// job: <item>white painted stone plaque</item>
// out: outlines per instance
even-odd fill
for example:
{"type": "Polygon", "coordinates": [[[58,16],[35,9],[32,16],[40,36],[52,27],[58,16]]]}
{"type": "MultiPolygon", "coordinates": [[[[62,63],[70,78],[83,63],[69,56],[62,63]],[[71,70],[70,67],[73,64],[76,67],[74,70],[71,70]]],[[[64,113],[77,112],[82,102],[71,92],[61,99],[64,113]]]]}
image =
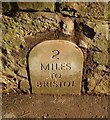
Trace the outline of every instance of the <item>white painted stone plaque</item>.
{"type": "Polygon", "coordinates": [[[82,73],[83,67],[83,54],[79,47],[73,43],[65,40],[51,40],[49,41],[45,41],[38,44],[34,47],[32,49],[29,54],[28,60],[29,64],[30,78],[32,87],[32,91],[33,93],[42,94],[80,94],[81,92],[82,73]]]}

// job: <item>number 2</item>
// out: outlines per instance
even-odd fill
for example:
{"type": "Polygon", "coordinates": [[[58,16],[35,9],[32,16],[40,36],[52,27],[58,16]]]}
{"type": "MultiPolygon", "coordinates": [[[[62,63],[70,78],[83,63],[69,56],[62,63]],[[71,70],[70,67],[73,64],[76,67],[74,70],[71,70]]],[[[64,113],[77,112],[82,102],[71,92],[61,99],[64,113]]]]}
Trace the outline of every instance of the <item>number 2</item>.
{"type": "Polygon", "coordinates": [[[54,50],[51,52],[55,54],[52,56],[52,59],[59,59],[58,55],[60,54],[59,50],[54,50]]]}

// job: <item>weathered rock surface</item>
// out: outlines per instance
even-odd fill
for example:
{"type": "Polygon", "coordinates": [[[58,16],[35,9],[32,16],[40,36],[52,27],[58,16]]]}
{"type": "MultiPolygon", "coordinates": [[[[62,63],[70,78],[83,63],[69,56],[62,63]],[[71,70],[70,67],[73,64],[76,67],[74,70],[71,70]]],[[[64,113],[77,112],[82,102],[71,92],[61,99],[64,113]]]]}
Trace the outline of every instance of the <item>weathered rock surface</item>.
{"type": "Polygon", "coordinates": [[[46,11],[53,12],[55,8],[55,3],[53,2],[26,2],[28,3],[24,2],[18,2],[17,4],[19,9],[24,10],[29,10],[42,11],[46,11]]]}
{"type": "MultiPolygon", "coordinates": [[[[38,43],[42,41],[42,38],[46,38],[50,39],[53,37],[54,39],[54,37],[53,33],[50,38],[48,36],[51,32],[56,30],[61,27],[60,26],[59,22],[61,21],[61,17],[59,15],[60,13],[73,19],[77,22],[76,26],[79,25],[80,27],[74,29],[77,31],[81,28],[83,32],[80,34],[83,34],[85,41],[84,41],[87,45],[87,49],[85,50],[84,51],[86,57],[85,60],[84,72],[82,86],[82,92],[84,93],[88,92],[89,94],[93,93],[100,94],[102,93],[107,94],[110,92],[110,90],[108,86],[109,82],[110,70],[110,57],[109,34],[109,30],[110,22],[108,18],[109,16],[108,7],[108,3],[96,3],[62,3],[57,4],[57,8],[54,3],[49,3],[51,4],[47,6],[48,3],[45,3],[41,4],[41,3],[34,5],[34,3],[27,4],[25,7],[23,3],[22,5],[15,3],[17,6],[15,11],[12,3],[3,3],[3,7],[2,30],[2,37],[3,35],[2,46],[0,47],[2,50],[1,58],[2,62],[2,78],[3,90],[4,92],[8,92],[11,90],[17,91],[15,90],[19,88],[19,82],[22,81],[28,81],[27,71],[26,69],[27,65],[26,58],[28,51],[35,43],[38,43]],[[59,14],[57,14],[53,11],[56,9],[60,12],[59,14]],[[77,21],[78,21],[85,24],[81,27],[80,25],[77,21]],[[42,34],[41,36],[41,33],[46,33],[44,32],[48,32],[48,34],[42,34]],[[36,10],[34,11],[26,11],[24,10],[36,10]],[[78,16],[82,16],[79,20],[78,16]],[[9,14],[11,13],[9,12],[13,13],[15,14],[9,14]],[[35,6],[37,5],[38,7],[35,6]],[[47,11],[49,12],[44,12],[47,11]]],[[[55,31],[54,34],[56,34],[55,31]]],[[[56,37],[59,38],[59,36],[56,37]]]]}
{"type": "Polygon", "coordinates": [[[79,2],[63,2],[62,4],[61,2],[60,9],[61,13],[66,14],[72,16],[74,16],[77,11],[82,17],[84,17],[90,19],[107,19],[108,17],[108,3],[106,2],[95,2],[97,3],[89,2],[84,2],[86,3],[82,2],[77,3],[79,2]]]}

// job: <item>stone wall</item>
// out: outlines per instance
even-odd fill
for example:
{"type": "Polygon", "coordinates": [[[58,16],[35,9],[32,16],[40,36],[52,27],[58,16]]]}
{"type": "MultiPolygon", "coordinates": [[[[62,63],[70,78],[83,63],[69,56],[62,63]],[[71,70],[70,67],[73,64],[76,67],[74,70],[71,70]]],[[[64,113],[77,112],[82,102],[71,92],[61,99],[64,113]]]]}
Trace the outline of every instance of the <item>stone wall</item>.
{"type": "Polygon", "coordinates": [[[109,59],[110,55],[109,36],[109,32],[110,16],[108,11],[109,9],[109,3],[103,2],[95,2],[91,3],[87,2],[83,3],[71,2],[72,3],[67,2],[53,3],[55,2],[45,3],[21,3],[19,2],[13,3],[4,2],[2,5],[3,14],[2,19],[2,35],[3,39],[0,47],[2,50],[1,58],[2,62],[2,78],[3,92],[8,92],[12,91],[16,92],[21,91],[20,82],[23,81],[28,82],[28,76],[26,68],[27,65],[26,60],[26,56],[29,50],[35,43],[39,43],[44,39],[60,38],[71,39],[72,41],[72,35],[69,37],[62,35],[57,31],[62,31],[61,26],[61,21],[65,22],[66,18],[73,20],[75,25],[76,44],[78,44],[78,37],[84,41],[82,46],[79,45],[84,53],[85,58],[83,75],[82,88],[82,93],[87,94],[108,94],[110,90],[109,87],[110,65],[109,59]]]}

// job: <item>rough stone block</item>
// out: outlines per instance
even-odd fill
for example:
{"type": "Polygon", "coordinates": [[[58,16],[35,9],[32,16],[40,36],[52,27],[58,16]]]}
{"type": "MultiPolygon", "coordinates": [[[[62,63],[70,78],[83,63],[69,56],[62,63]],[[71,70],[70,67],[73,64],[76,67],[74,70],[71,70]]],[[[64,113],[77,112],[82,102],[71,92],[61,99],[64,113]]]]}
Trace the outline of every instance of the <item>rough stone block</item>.
{"type": "Polygon", "coordinates": [[[30,89],[29,82],[28,80],[22,80],[20,83],[20,89],[24,91],[27,90],[29,90],[30,89]]]}
{"type": "Polygon", "coordinates": [[[42,11],[49,11],[53,12],[54,10],[54,2],[19,2],[17,3],[19,8],[19,9],[24,10],[29,10],[42,11]]]}
{"type": "Polygon", "coordinates": [[[62,2],[60,7],[60,11],[65,14],[67,14],[71,16],[74,16],[75,15],[74,12],[77,12],[83,17],[91,19],[108,19],[108,13],[109,15],[108,10],[108,3],[106,2],[84,2],[86,3],[82,2],[78,3],[80,2],[69,2],[71,3],[67,2],[62,2]],[[73,10],[73,14],[72,12],[73,10]]]}

